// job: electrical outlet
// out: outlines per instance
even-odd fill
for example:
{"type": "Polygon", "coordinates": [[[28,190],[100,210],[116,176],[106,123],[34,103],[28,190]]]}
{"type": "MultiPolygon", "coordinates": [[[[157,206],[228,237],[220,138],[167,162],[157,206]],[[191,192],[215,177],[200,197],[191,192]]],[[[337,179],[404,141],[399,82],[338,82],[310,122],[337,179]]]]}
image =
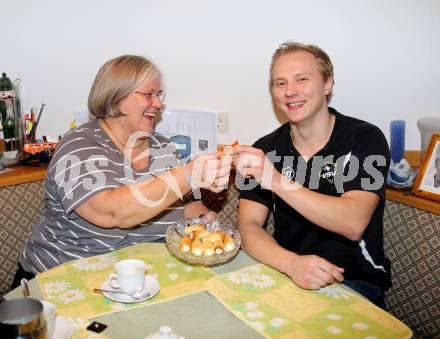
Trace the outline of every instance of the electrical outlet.
{"type": "Polygon", "coordinates": [[[217,132],[222,133],[227,133],[229,129],[228,122],[228,113],[226,112],[219,112],[217,115],[217,132]]]}

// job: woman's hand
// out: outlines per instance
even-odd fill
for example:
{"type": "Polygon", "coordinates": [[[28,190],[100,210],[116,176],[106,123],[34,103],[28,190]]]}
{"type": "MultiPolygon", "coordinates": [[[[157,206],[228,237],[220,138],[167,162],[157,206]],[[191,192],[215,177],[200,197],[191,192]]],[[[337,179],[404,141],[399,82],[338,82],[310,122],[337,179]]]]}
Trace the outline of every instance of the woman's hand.
{"type": "Polygon", "coordinates": [[[218,152],[199,156],[192,161],[191,166],[192,169],[191,174],[191,186],[194,188],[205,188],[217,193],[226,188],[229,182],[230,171],[231,169],[232,157],[224,157],[222,152],[218,152]]]}
{"type": "Polygon", "coordinates": [[[202,202],[203,201],[193,201],[185,205],[184,210],[184,217],[188,219],[200,218],[203,223],[207,224],[213,221],[218,217],[217,213],[208,209],[202,202]]]}
{"type": "Polygon", "coordinates": [[[216,212],[212,211],[208,211],[208,212],[203,213],[200,217],[203,224],[208,224],[217,219],[218,218],[218,214],[216,212]]]}

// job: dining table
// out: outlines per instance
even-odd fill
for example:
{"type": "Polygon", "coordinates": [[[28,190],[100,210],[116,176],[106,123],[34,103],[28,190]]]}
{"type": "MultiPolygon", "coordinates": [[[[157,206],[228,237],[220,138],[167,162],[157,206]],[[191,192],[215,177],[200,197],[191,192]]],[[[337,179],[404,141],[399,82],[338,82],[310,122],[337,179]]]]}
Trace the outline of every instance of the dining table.
{"type": "MultiPolygon", "coordinates": [[[[108,253],[67,262],[37,275],[29,284],[31,297],[52,302],[57,307],[57,315],[69,321],[74,328],[73,338],[145,338],[163,326],[170,326],[174,333],[187,339],[226,338],[254,339],[263,338],[357,338],[374,339],[411,338],[413,334],[410,328],[392,315],[372,303],[343,284],[335,283],[317,290],[305,290],[294,284],[290,278],[270,267],[256,261],[240,250],[234,258],[226,263],[212,267],[204,267],[185,263],[172,256],[164,243],[143,243],[108,253]],[[116,262],[129,258],[143,260],[147,265],[147,275],[158,280],[160,291],[147,300],[133,303],[123,303],[112,300],[100,293],[96,293],[92,290],[104,286],[116,262]],[[101,334],[94,334],[85,328],[94,321],[108,326],[101,334]]],[[[21,288],[15,288],[4,297],[8,300],[22,296],[21,288]]]]}

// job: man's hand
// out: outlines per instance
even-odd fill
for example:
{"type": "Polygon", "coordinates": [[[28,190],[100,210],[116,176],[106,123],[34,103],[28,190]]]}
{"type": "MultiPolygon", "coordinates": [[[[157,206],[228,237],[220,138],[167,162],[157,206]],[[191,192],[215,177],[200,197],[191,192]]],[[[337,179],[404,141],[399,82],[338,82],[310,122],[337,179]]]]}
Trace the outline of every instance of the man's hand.
{"type": "Polygon", "coordinates": [[[318,289],[327,285],[332,284],[335,280],[341,282],[344,280],[343,275],[344,269],[339,267],[316,255],[299,255],[294,258],[296,259],[291,259],[287,264],[284,271],[299,287],[306,289],[318,289]]]}
{"type": "Polygon", "coordinates": [[[280,175],[276,170],[273,165],[266,157],[266,156],[262,150],[248,146],[238,146],[234,149],[233,156],[235,159],[235,165],[237,170],[242,176],[247,178],[252,177],[264,188],[271,189],[273,181],[275,176],[280,175]]]}

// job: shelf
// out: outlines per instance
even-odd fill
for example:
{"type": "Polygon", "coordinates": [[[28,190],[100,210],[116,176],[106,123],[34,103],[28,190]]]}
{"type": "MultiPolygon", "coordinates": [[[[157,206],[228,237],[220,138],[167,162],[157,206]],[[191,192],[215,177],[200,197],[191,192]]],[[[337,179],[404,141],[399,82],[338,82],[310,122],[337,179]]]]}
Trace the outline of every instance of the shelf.
{"type": "Polygon", "coordinates": [[[15,165],[7,168],[9,168],[13,170],[6,173],[0,174],[0,187],[3,187],[31,182],[36,181],[43,180],[45,177],[47,166],[23,166],[15,165]]]}
{"type": "MultiPolygon", "coordinates": [[[[410,189],[404,190],[387,187],[386,190],[386,199],[404,204],[413,207],[430,212],[435,214],[440,215],[440,202],[423,197],[412,195],[410,189]]],[[[405,151],[405,158],[414,169],[418,169],[421,165],[420,158],[420,151],[405,151]]]]}
{"type": "Polygon", "coordinates": [[[404,204],[413,207],[430,212],[434,214],[440,215],[440,203],[437,201],[418,196],[412,195],[410,190],[403,190],[391,188],[386,187],[386,199],[404,204]]]}

